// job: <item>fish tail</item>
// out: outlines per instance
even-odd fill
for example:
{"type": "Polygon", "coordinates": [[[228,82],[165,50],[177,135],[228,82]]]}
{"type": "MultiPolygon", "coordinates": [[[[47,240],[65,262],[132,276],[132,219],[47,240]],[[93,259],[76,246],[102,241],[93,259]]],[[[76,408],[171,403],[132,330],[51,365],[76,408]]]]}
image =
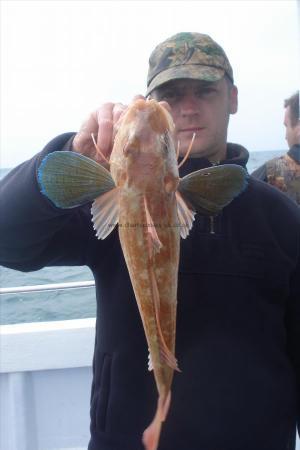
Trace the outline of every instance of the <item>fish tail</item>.
{"type": "Polygon", "coordinates": [[[171,396],[170,390],[166,396],[159,396],[158,403],[156,413],[154,418],[150,425],[144,430],[142,441],[146,450],[157,450],[158,445],[161,431],[162,422],[164,422],[166,418],[170,406],[171,396]]]}

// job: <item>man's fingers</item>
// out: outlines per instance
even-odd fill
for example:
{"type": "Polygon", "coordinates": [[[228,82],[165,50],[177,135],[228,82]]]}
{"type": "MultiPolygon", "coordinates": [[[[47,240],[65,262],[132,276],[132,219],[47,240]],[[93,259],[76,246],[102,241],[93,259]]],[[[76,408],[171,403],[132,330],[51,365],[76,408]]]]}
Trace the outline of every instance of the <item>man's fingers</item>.
{"type": "Polygon", "coordinates": [[[113,124],[112,119],[103,118],[99,118],[98,121],[98,133],[95,137],[97,144],[101,151],[106,157],[109,156],[112,146],[112,142],[113,124]]]}
{"type": "MultiPolygon", "coordinates": [[[[73,143],[73,149],[76,151],[94,159],[99,162],[103,163],[103,161],[108,160],[112,150],[114,138],[117,131],[122,120],[122,118],[128,107],[128,106],[121,103],[105,103],[92,113],[84,123],[75,137],[73,143]],[[93,143],[92,135],[93,135],[96,145],[93,143]]],[[[138,95],[133,98],[132,102],[133,102],[139,99],[146,99],[142,95],[138,95]]]]}
{"type": "Polygon", "coordinates": [[[118,122],[121,116],[123,116],[124,113],[127,109],[127,105],[125,105],[120,103],[116,103],[113,110],[113,121],[115,126],[117,122],[118,122]]]}
{"type": "Polygon", "coordinates": [[[141,95],[135,95],[132,100],[132,103],[137,100],[141,99],[145,100],[145,97],[141,95]]]}
{"type": "Polygon", "coordinates": [[[97,111],[98,128],[97,139],[97,145],[103,155],[108,159],[112,150],[113,145],[113,141],[116,131],[118,122],[120,118],[128,107],[120,103],[112,104],[114,103],[106,103],[100,107],[97,111]]]}
{"type": "Polygon", "coordinates": [[[98,146],[105,157],[109,157],[112,145],[113,120],[113,113],[114,103],[104,103],[97,111],[97,115],[98,129],[97,136],[95,136],[96,141],[98,146]]]}
{"type": "Polygon", "coordinates": [[[98,125],[96,115],[96,111],[89,116],[89,117],[82,125],[80,129],[74,138],[72,146],[74,151],[85,154],[89,156],[91,145],[92,144],[91,137],[92,133],[97,135],[98,129],[98,125]]]}
{"type": "Polygon", "coordinates": [[[163,106],[165,109],[171,113],[172,110],[168,102],[164,101],[160,101],[159,104],[163,106]]]}

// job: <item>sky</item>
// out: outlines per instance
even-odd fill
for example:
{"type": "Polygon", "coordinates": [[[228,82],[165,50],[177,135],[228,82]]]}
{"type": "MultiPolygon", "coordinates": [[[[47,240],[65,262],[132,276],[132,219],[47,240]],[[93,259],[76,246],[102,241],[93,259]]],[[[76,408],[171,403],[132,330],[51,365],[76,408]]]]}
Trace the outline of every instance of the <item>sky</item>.
{"type": "Polygon", "coordinates": [[[108,101],[128,103],[135,94],[145,94],[149,55],[158,43],[180,31],[195,31],[208,34],[224,48],[233,67],[235,82],[239,90],[239,112],[230,119],[228,140],[244,145],[251,151],[287,149],[283,124],[283,100],[300,88],[300,40],[299,21],[300,7],[295,0],[251,0],[137,1],[91,1],[1,0],[1,167],[12,167],[29,158],[42,149],[47,142],[60,133],[77,130],[90,113],[103,103],[108,101]]]}

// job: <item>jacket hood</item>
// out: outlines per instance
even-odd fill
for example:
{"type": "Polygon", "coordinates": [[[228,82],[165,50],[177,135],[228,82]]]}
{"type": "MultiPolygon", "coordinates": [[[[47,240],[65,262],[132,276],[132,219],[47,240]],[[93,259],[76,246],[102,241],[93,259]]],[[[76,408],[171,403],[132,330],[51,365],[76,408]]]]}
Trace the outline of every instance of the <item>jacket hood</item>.
{"type": "Polygon", "coordinates": [[[291,147],[287,154],[296,162],[299,164],[300,164],[300,145],[295,145],[291,147]]]}

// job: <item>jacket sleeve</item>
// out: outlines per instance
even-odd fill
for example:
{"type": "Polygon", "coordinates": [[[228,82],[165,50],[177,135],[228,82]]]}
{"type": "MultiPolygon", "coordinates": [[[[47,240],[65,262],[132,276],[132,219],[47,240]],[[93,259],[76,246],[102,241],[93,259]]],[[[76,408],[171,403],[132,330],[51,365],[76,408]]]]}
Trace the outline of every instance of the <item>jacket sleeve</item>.
{"type": "MultiPolygon", "coordinates": [[[[298,263],[291,279],[289,300],[287,307],[287,344],[288,352],[294,368],[295,368],[298,395],[297,402],[297,419],[298,433],[300,438],[300,238],[299,236],[298,245],[298,263]]],[[[299,227],[300,229],[300,222],[299,227]]]]}
{"type": "Polygon", "coordinates": [[[40,192],[37,180],[37,170],[42,159],[50,152],[69,149],[71,144],[74,133],[66,133],[55,138],[47,145],[43,151],[14,169],[0,182],[0,200],[1,204],[0,231],[1,240],[0,245],[0,264],[13,269],[24,271],[36,270],[48,265],[85,265],[86,231],[86,220],[84,219],[83,208],[75,208],[71,210],[64,210],[57,208],[40,192]]]}
{"type": "Polygon", "coordinates": [[[265,182],[267,181],[266,164],[264,164],[251,173],[251,175],[255,178],[265,182]]]}

